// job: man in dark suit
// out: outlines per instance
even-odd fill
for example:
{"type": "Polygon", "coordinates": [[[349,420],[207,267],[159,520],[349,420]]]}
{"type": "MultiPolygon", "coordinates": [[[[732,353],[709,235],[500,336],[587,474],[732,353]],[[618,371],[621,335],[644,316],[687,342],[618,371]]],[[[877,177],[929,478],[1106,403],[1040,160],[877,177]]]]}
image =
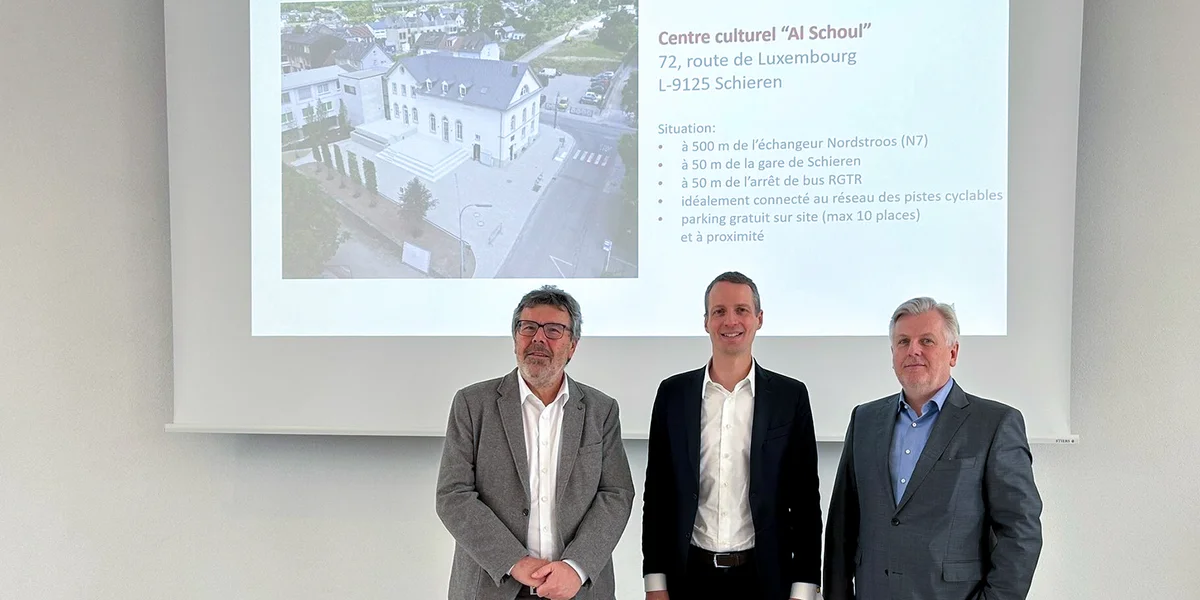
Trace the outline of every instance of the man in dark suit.
{"type": "Polygon", "coordinates": [[[474,384],[458,391],[451,406],[436,490],[436,512],[456,541],[447,597],[451,600],[511,600],[524,597],[557,600],[614,600],[616,591],[612,554],[632,511],[634,487],[621,436],[618,404],[614,399],[567,376],[564,370],[580,342],[582,314],[573,297],[551,285],[525,294],[512,315],[512,331],[517,368],[502,377],[474,384]]]}
{"type": "Polygon", "coordinates": [[[752,342],[764,319],[755,282],[738,272],[726,272],[710,283],[705,295],[705,329],[711,338],[712,356],[705,367],[670,377],[661,383],[652,411],[643,512],[643,570],[648,600],[744,599],[749,600],[811,600],[819,596],[821,520],[815,436],[807,389],[802,382],[757,366],[752,354],[752,342]]]}
{"type": "Polygon", "coordinates": [[[830,600],[1021,600],[1026,598],[1042,546],[1040,519],[1042,504],[1032,473],[1032,461],[1021,413],[1012,407],[965,393],[949,374],[957,361],[959,326],[953,307],[927,298],[915,298],[900,305],[893,313],[889,334],[894,369],[903,391],[858,407],[852,413],[833,490],[827,527],[823,593],[830,600]]]}

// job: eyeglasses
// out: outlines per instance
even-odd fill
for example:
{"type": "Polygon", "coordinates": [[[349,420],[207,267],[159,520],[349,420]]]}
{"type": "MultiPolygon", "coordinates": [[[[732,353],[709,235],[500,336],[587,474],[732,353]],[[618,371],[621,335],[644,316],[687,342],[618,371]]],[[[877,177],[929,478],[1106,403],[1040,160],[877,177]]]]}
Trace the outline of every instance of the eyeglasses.
{"type": "Polygon", "coordinates": [[[518,320],[516,329],[517,333],[524,337],[534,337],[537,333],[539,329],[544,329],[545,337],[549,339],[560,339],[568,330],[568,326],[558,323],[539,323],[534,321],[524,320],[518,320]]]}

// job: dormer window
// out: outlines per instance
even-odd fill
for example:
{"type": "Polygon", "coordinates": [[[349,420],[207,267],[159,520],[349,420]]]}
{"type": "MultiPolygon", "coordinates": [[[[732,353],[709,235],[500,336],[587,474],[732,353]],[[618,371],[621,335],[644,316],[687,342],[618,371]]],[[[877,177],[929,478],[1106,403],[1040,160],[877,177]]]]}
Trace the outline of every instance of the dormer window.
{"type": "Polygon", "coordinates": [[[459,88],[459,96],[460,98],[465,97],[467,89],[465,85],[460,83],[459,88]]]}
{"type": "Polygon", "coordinates": [[[432,89],[432,81],[426,78],[425,83],[425,91],[429,93],[432,89]]]}
{"type": "Polygon", "coordinates": [[[448,82],[443,81],[441,85],[442,93],[444,96],[447,92],[448,94],[448,89],[449,85],[448,82]]]}

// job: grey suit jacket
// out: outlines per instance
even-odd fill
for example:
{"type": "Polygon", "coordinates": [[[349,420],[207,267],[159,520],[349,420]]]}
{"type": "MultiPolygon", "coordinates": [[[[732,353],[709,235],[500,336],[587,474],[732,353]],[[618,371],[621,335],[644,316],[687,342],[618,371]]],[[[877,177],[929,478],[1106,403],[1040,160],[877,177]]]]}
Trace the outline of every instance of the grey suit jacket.
{"type": "MultiPolygon", "coordinates": [[[[451,407],[436,491],[436,512],[456,541],[448,594],[450,600],[513,600],[521,585],[506,573],[523,557],[529,555],[526,543],[530,506],[527,456],[517,370],[508,375],[464,388],[456,394],[451,407]]],[[[576,598],[583,600],[609,600],[615,598],[615,580],[611,555],[626,526],[632,510],[634,487],[621,435],[617,402],[594,388],[569,380],[569,399],[562,416],[561,446],[556,485],[556,523],[564,550],[562,558],[576,561],[588,577],[576,598]]]]}
{"type": "Polygon", "coordinates": [[[832,493],[827,530],[823,596],[829,600],[1021,600],[1026,597],[1041,550],[1041,500],[1035,484],[1023,417],[1016,408],[967,394],[954,383],[899,504],[895,501],[889,458],[899,399],[898,394],[859,406],[853,411],[832,493]]]}

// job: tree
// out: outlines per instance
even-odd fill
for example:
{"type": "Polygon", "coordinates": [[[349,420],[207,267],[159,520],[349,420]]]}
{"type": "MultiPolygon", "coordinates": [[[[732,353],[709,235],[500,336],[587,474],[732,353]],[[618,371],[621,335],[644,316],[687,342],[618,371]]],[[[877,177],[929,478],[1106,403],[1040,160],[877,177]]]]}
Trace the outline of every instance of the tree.
{"type": "Polygon", "coordinates": [[[370,160],[364,159],[363,164],[366,183],[366,186],[370,194],[370,206],[376,206],[378,199],[378,193],[375,163],[370,160]]]}
{"type": "MultiPolygon", "coordinates": [[[[343,159],[343,155],[340,146],[334,145],[334,153],[336,165],[338,173],[344,175],[345,171],[345,167],[343,159]]],[[[340,188],[345,188],[344,178],[340,182],[340,188]]]]}
{"type": "MultiPolygon", "coordinates": [[[[362,182],[361,175],[358,168],[358,157],[352,152],[348,154],[348,165],[352,181],[356,184],[361,184],[362,182]]],[[[354,190],[354,197],[359,197],[359,192],[357,186],[354,190]]]]}
{"type": "Polygon", "coordinates": [[[420,235],[423,222],[429,210],[437,205],[437,200],[433,198],[432,193],[418,178],[414,177],[402,191],[398,213],[401,218],[409,223],[415,236],[420,235]]]}
{"type": "Polygon", "coordinates": [[[340,101],[340,107],[338,117],[338,122],[339,134],[345,135],[349,125],[347,108],[344,101],[340,101]]]}
{"type": "Polygon", "coordinates": [[[302,175],[291,166],[282,164],[282,253],[284,278],[313,278],[320,275],[325,265],[336,253],[341,243],[348,239],[349,233],[341,230],[333,199],[324,192],[318,183],[302,175]]]}
{"type": "MultiPolygon", "coordinates": [[[[322,161],[328,166],[333,166],[333,159],[330,148],[328,143],[321,143],[322,152],[322,161]]],[[[326,180],[332,180],[333,176],[332,168],[327,170],[326,180]]]]}
{"type": "Polygon", "coordinates": [[[637,40],[637,26],[633,15],[623,10],[618,10],[607,17],[601,29],[597,34],[596,43],[618,52],[626,52],[637,40]]]}
{"type": "Polygon", "coordinates": [[[295,25],[297,26],[293,27],[292,33],[295,34],[301,34],[305,33],[305,28],[301,25],[295,25]]]}
{"type": "Polygon", "coordinates": [[[506,20],[506,14],[498,0],[489,0],[482,5],[480,11],[480,29],[489,29],[496,23],[501,22],[506,20]]]}
{"type": "Polygon", "coordinates": [[[638,70],[631,73],[626,82],[622,91],[621,98],[621,106],[624,111],[632,114],[634,123],[637,124],[638,108],[638,70]]]}

